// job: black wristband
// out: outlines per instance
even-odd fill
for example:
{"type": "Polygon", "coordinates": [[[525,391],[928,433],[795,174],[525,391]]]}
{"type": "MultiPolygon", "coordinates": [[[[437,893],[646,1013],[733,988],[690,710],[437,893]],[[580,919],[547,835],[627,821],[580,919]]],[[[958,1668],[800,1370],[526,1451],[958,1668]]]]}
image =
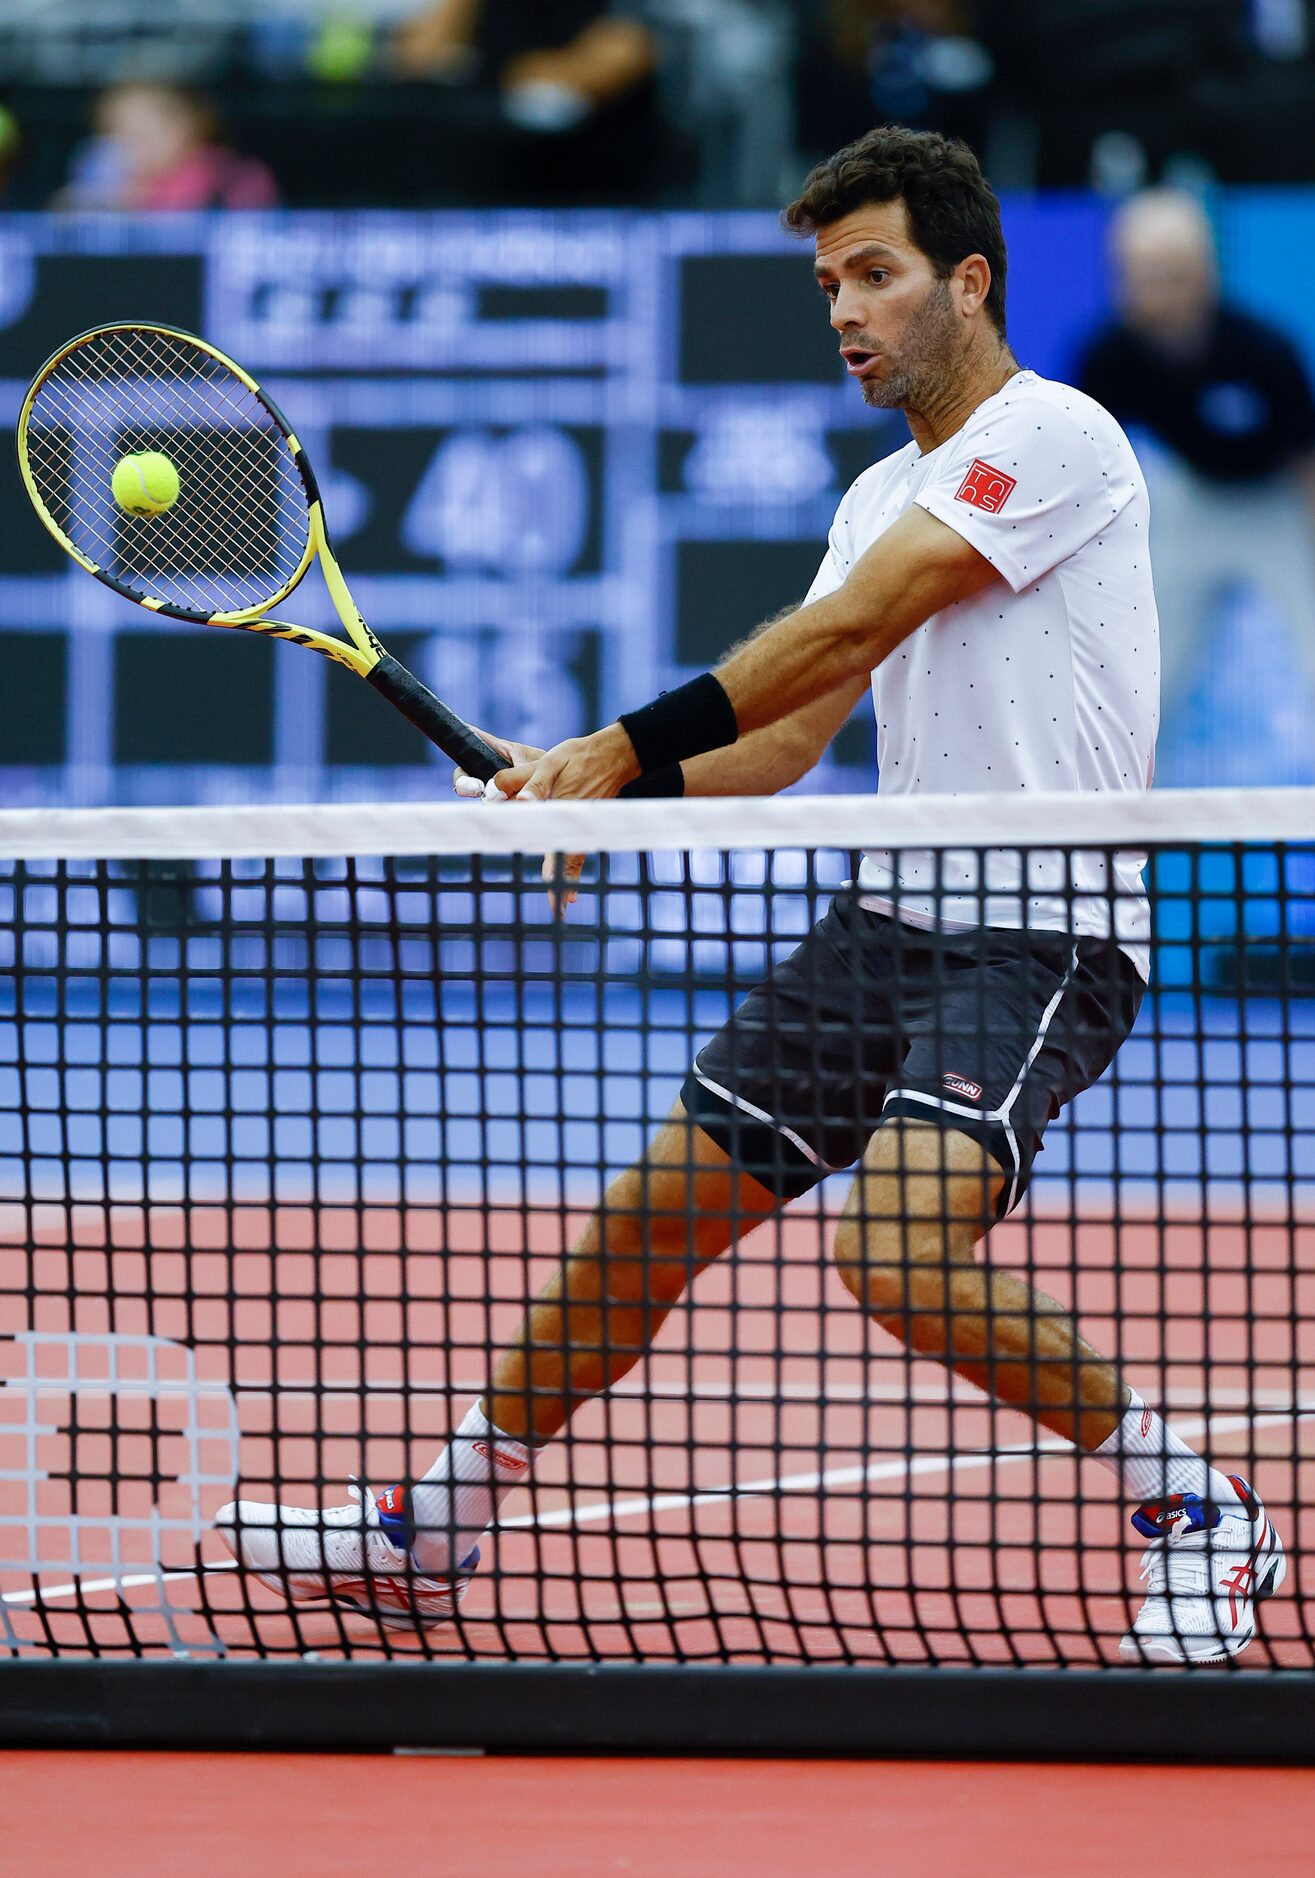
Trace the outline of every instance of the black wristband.
{"type": "Polygon", "coordinates": [[[624,798],[681,797],[685,794],[685,779],[680,764],[674,763],[644,775],[624,785],[617,794],[624,798]]]}
{"type": "Polygon", "coordinates": [[[722,685],[712,673],[706,673],[635,711],[621,715],[618,721],[629,736],[644,776],[673,764],[734,743],[739,733],[734,710],[722,685]]]}

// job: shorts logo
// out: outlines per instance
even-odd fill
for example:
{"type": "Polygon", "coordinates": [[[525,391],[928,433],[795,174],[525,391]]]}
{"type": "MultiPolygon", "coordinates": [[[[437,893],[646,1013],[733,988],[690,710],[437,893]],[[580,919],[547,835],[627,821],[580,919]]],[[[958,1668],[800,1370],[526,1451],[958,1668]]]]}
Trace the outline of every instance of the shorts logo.
{"type": "Polygon", "coordinates": [[[504,1450],[494,1448],[481,1441],[475,1441],[471,1445],[474,1452],[495,1463],[517,1471],[526,1471],[529,1466],[529,1461],[504,1450]]]}
{"type": "Polygon", "coordinates": [[[1016,480],[980,459],[975,459],[955,495],[957,499],[991,514],[996,514],[1002,509],[1016,486],[1016,480]]]}
{"type": "Polygon", "coordinates": [[[942,1078],[943,1084],[949,1090],[975,1102],[980,1101],[983,1094],[982,1086],[978,1083],[954,1073],[945,1073],[942,1078]]]}
{"type": "Polygon", "coordinates": [[[1143,1440],[1149,1435],[1152,1419],[1152,1412],[1149,1406],[1144,1406],[1142,1412],[1140,1420],[1140,1433],[1143,1440]]]}

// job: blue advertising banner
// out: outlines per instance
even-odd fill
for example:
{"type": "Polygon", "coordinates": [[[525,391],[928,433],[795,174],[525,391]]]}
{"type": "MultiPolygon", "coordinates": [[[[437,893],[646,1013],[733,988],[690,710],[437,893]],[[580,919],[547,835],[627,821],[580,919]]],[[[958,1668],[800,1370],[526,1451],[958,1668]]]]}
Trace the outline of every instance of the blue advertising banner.
{"type": "MultiPolygon", "coordinates": [[[[379,214],[192,217],[0,217],[0,410],[11,424],[28,378],[59,341],[106,318],[153,317],[207,333],[259,375],[289,412],[319,470],[336,545],[365,614],[395,650],[478,724],[541,744],[584,729],[708,663],[759,620],[804,594],[820,557],[835,504],[855,474],[907,438],[901,418],[867,410],[842,374],[806,254],[767,214],[379,214]]],[[[41,533],[9,459],[0,552],[0,652],[10,679],[0,720],[0,782],[11,804],[431,795],[446,785],[436,756],[351,676],[287,647],[159,621],[85,579],[41,533]]],[[[1309,699],[1282,622],[1242,591],[1229,597],[1218,653],[1164,744],[1161,777],[1177,781],[1295,781],[1310,776],[1309,699]]],[[[1008,201],[1010,333],[1021,360],[1047,375],[1069,376],[1082,339],[1107,313],[1106,203],[1077,196],[1008,201]]],[[[1231,289],[1285,324],[1315,360],[1308,288],[1315,196],[1270,190],[1227,198],[1217,216],[1231,289]]],[[[866,787],[871,777],[871,728],[859,712],[807,788],[866,787]]],[[[314,626],[333,622],[313,575],[288,612],[314,626]]]]}

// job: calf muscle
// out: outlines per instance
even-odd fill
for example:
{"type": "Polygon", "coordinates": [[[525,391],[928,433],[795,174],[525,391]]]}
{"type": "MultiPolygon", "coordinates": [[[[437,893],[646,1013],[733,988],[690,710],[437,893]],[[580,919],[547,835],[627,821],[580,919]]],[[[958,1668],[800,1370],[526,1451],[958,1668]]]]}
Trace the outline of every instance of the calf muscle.
{"type": "Polygon", "coordinates": [[[616,1178],[576,1244],[543,1288],[509,1347],[499,1358],[485,1402],[490,1421],[503,1432],[522,1439],[545,1440],[559,1432],[580,1402],[609,1388],[635,1365],[692,1279],[747,1229],[777,1210],[775,1198],[750,1177],[737,1173],[728,1158],[677,1104],[640,1163],[616,1178]]]}
{"type": "Polygon", "coordinates": [[[1126,1394],[1114,1368],[1081,1338],[1066,1309],[1016,1276],[977,1263],[974,1249],[991,1224],[1001,1172],[982,1147],[969,1137],[926,1124],[906,1122],[885,1126],[874,1136],[838,1230],[835,1252],[842,1279],[879,1325],[920,1353],[934,1356],[979,1387],[1087,1450],[1105,1440],[1117,1424],[1126,1394]]]}

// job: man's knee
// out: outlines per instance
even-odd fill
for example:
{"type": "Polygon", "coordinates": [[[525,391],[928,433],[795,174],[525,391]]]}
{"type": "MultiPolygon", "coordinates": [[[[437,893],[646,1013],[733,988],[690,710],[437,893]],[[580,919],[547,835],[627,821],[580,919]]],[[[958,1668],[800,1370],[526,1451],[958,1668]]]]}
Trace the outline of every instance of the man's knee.
{"type": "Polygon", "coordinates": [[[907,1306],[907,1266],[903,1246],[893,1242],[879,1246],[872,1243],[872,1236],[861,1228],[855,1215],[847,1210],[838,1224],[833,1245],[833,1256],[839,1277],[851,1294],[874,1315],[899,1315],[907,1306]]]}
{"type": "Polygon", "coordinates": [[[596,1219],[597,1247],[607,1271],[607,1292],[612,1298],[657,1303],[674,1303],[698,1272],[777,1206],[750,1178],[738,1174],[724,1151],[708,1137],[679,1104],[657,1133],[644,1160],[614,1181],[596,1219]]]}
{"type": "Polygon", "coordinates": [[[873,1314],[898,1316],[909,1307],[910,1274],[943,1274],[947,1265],[969,1259],[992,1218],[1002,1172],[984,1148],[972,1138],[936,1125],[899,1119],[884,1124],[872,1138],[837,1230],[833,1253],[843,1283],[873,1314]]]}

